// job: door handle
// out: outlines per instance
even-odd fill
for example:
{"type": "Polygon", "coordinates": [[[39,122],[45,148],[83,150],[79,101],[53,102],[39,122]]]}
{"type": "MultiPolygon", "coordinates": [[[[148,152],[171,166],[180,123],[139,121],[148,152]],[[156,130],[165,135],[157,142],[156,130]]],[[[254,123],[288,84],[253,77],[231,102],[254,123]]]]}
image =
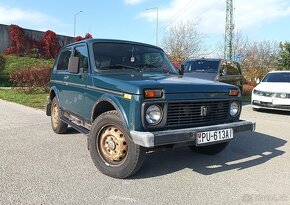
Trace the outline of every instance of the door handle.
{"type": "Polygon", "coordinates": [[[67,75],[65,77],[64,75],[64,80],[66,80],[70,77],[67,75]]]}

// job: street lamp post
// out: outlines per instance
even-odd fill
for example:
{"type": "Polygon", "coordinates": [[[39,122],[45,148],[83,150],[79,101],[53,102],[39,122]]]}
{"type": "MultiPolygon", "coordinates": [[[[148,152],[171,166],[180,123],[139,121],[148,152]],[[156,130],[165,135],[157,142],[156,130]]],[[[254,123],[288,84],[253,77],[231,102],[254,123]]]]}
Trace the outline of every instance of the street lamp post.
{"type": "Polygon", "coordinates": [[[83,12],[84,11],[80,11],[74,14],[74,37],[75,39],[76,25],[76,19],[77,15],[83,12]]]}
{"type": "Polygon", "coordinates": [[[156,8],[156,47],[158,44],[158,20],[159,22],[158,17],[159,19],[158,7],[152,7],[154,8],[149,8],[145,10],[150,10],[154,9],[155,10],[156,8]]]}

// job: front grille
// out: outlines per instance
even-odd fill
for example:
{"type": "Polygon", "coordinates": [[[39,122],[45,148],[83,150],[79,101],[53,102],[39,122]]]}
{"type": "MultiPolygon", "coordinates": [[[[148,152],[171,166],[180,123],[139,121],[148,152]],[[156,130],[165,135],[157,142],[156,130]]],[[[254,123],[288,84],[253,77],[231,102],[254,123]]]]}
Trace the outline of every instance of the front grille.
{"type": "Polygon", "coordinates": [[[274,105],[270,102],[265,102],[259,101],[261,102],[253,101],[253,105],[255,105],[267,108],[267,107],[269,108],[284,109],[289,109],[290,111],[290,105],[274,105]]]}
{"type": "Polygon", "coordinates": [[[204,126],[218,124],[228,121],[229,117],[229,111],[230,101],[216,101],[212,102],[184,102],[168,103],[167,118],[167,127],[185,127],[204,126]],[[206,115],[202,112],[202,108],[206,108],[206,115]]]}

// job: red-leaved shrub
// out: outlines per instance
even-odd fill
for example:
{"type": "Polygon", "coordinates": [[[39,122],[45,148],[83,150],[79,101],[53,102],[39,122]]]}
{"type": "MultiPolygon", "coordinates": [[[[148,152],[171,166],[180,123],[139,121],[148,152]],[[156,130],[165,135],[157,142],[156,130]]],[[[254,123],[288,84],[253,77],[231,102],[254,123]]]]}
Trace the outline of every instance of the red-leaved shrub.
{"type": "Polygon", "coordinates": [[[83,37],[79,36],[76,36],[75,38],[75,42],[77,42],[83,40],[83,37]]]}
{"type": "Polygon", "coordinates": [[[42,50],[43,55],[47,58],[55,58],[57,54],[60,49],[60,45],[57,39],[57,37],[55,33],[53,31],[49,30],[45,32],[41,40],[42,50]]]}
{"type": "Polygon", "coordinates": [[[178,69],[179,69],[179,68],[181,64],[180,62],[176,61],[172,61],[173,66],[178,69]]]}
{"type": "Polygon", "coordinates": [[[76,36],[75,38],[75,42],[76,42],[87,39],[92,39],[93,38],[91,34],[87,33],[85,36],[85,37],[80,36],[76,36]]]}
{"type": "Polygon", "coordinates": [[[252,91],[255,86],[248,84],[244,84],[243,87],[243,95],[248,96],[250,96],[252,92],[252,91]]]}
{"type": "Polygon", "coordinates": [[[23,28],[20,27],[16,25],[10,25],[9,31],[10,35],[11,43],[10,45],[5,51],[6,54],[10,54],[23,55],[25,51],[25,39],[24,32],[23,28]]]}
{"type": "Polygon", "coordinates": [[[25,68],[18,71],[13,71],[15,72],[10,73],[10,82],[14,83],[18,88],[23,89],[28,92],[32,91],[36,89],[48,90],[49,86],[51,71],[49,67],[34,67],[32,68],[25,68]]]}

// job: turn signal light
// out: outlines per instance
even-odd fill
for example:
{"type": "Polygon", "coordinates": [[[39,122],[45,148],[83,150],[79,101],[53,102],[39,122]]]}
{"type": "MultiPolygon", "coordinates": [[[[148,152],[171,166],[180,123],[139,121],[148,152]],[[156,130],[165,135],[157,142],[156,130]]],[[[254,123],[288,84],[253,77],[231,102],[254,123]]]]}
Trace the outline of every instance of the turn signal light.
{"type": "Polygon", "coordinates": [[[229,96],[239,96],[240,92],[239,90],[230,90],[229,96]]]}
{"type": "Polygon", "coordinates": [[[159,90],[149,89],[144,91],[145,95],[145,98],[161,98],[163,94],[162,90],[159,90]]]}

